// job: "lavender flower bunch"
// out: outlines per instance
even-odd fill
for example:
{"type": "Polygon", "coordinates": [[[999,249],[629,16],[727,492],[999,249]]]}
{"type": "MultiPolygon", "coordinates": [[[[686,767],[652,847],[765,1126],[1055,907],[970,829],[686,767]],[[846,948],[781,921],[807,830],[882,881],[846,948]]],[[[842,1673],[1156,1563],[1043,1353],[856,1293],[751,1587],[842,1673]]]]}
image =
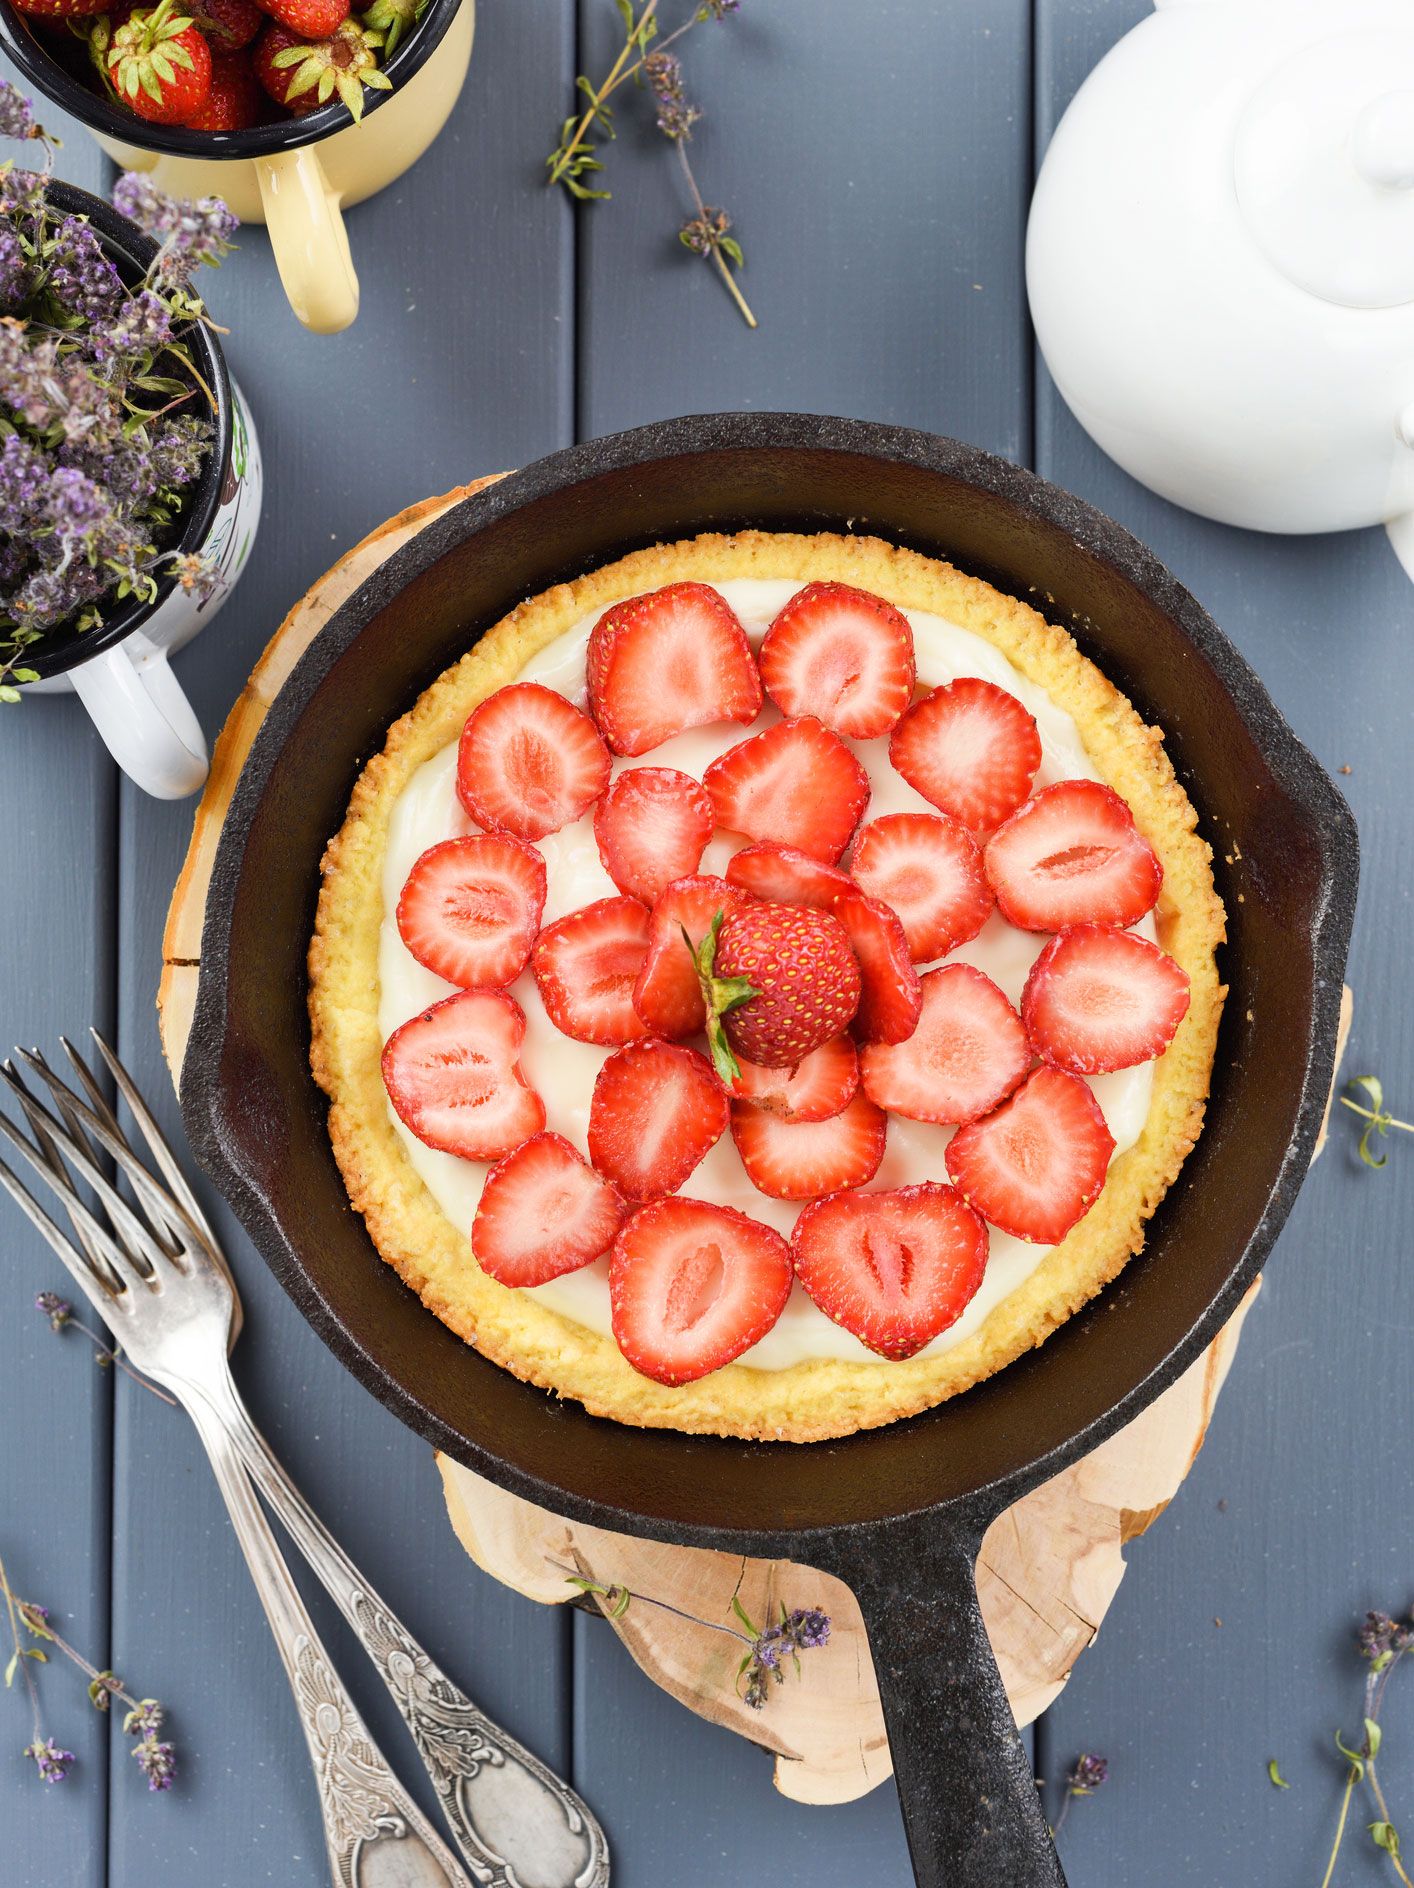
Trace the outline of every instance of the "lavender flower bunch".
{"type": "MultiPolygon", "coordinates": [[[[193,285],[198,267],[217,264],[229,249],[237,220],[220,200],[172,201],[139,174],[122,176],[114,190],[114,205],[158,241],[158,253],[141,282],[126,283],[85,217],[64,213],[50,203],[48,162],[41,172],[0,164],[0,702],[16,702],[23,683],[39,679],[24,655],[46,637],[81,633],[101,623],[105,606],[133,597],[151,602],[164,575],[199,597],[212,594],[218,578],[213,565],[172,548],[188,498],[215,441],[214,398],[191,357],[190,336],[208,318],[193,285]]],[[[0,80],[0,135],[50,144],[21,93],[0,80]]]]}

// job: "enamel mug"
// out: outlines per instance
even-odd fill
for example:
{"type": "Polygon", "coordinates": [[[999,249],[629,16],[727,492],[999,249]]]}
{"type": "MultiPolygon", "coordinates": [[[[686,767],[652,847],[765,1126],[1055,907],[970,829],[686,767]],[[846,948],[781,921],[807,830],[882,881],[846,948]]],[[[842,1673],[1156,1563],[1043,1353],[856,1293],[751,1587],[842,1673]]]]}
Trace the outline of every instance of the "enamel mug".
{"type": "Polygon", "coordinates": [[[474,0],[430,0],[422,19],[403,37],[385,68],[392,90],[365,90],[363,116],[357,123],[339,97],[302,116],[226,134],[147,124],[110,102],[91,81],[85,49],[78,41],[30,31],[27,20],[0,0],[0,43],[37,88],[90,129],[103,149],[123,168],[150,173],[161,188],[176,197],[220,196],[244,223],[267,223],[279,274],[294,312],[305,326],[321,334],[348,328],[358,313],[359,291],[342,210],[376,193],[405,172],[433,142],[453,109],[467,73],[474,31],[474,0]]]}
{"type": "MultiPolygon", "coordinates": [[[[199,372],[214,395],[216,438],[196,484],[189,489],[174,548],[186,552],[204,551],[215,560],[222,581],[215,594],[201,603],[167,577],[150,603],[133,598],[103,607],[103,621],[83,633],[53,633],[25,652],[25,664],[41,678],[23,686],[26,702],[3,713],[41,712],[28,697],[71,691],[79,697],[118,765],[145,791],[157,798],[179,799],[202,787],[208,770],[206,742],[198,720],[167,660],[213,619],[247,562],[259,517],[262,485],[259,445],[244,400],[230,379],[218,341],[209,329],[197,324],[186,339],[199,372]]],[[[128,281],[139,279],[156,253],[156,245],[103,200],[71,185],[51,181],[48,199],[58,211],[85,216],[128,281]]]]}

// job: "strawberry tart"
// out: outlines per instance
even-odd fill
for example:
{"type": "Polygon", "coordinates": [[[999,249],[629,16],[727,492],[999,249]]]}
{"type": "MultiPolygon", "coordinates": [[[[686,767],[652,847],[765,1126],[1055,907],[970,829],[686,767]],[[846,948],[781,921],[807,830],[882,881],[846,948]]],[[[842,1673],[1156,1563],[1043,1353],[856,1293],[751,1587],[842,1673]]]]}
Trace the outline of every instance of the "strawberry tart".
{"type": "Polygon", "coordinates": [[[521,603],[426,691],[366,767],[326,857],[310,962],[312,1054],[342,1175],[379,1251],[437,1316],[496,1363],[607,1418],[752,1439],[820,1440],[914,1414],[990,1376],[1049,1335],[1123,1267],[1200,1132],[1223,996],[1216,960],[1224,923],[1205,842],[1156,729],[1037,609],[941,562],[872,538],[747,532],[645,549],[521,603]]]}

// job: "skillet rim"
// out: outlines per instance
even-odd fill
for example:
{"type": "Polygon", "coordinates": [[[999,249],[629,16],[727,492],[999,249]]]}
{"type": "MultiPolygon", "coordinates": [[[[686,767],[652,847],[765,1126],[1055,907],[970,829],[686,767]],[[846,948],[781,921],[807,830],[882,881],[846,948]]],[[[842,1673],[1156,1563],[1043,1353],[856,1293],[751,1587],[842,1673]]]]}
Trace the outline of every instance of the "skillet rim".
{"type": "Polygon", "coordinates": [[[763,1554],[949,1510],[985,1519],[1084,1454],[1137,1415],[1199,1355],[1231,1313],[1266,1258],[1305,1178],[1332,1079],[1341,979],[1353,919],[1358,873],[1358,837],[1351,811],[1328,774],[1289,726],[1253,669],[1198,602],[1139,539],[1086,502],[1021,467],[965,442],[893,424],[788,413],[689,415],[566,447],[460,501],[425,527],[345,600],[299,661],[274,700],[246,759],[224,822],[207,901],[195,1013],[179,1087],[183,1118],[195,1153],[302,1314],[345,1367],[385,1405],[432,1445],[499,1486],[581,1522],[669,1541],[763,1554]],[[645,468],[656,461],[757,448],[830,452],[911,465],[998,497],[1046,528],[1060,531],[1163,611],[1214,673],[1287,802],[1300,809],[1318,846],[1320,868],[1306,927],[1313,983],[1295,1125],[1255,1228],[1204,1311],[1124,1395],[1050,1449],[986,1484],[910,1510],[816,1526],[736,1527],[653,1516],[547,1482],[446,1423],[404,1386],[338,1316],[286,1240],[254,1174],[234,1158],[220,1131],[220,1070],[229,1017],[229,921],[246,841],[285,741],[322,682],[370,622],[407,584],[463,543],[523,506],[604,474],[645,468]]]}

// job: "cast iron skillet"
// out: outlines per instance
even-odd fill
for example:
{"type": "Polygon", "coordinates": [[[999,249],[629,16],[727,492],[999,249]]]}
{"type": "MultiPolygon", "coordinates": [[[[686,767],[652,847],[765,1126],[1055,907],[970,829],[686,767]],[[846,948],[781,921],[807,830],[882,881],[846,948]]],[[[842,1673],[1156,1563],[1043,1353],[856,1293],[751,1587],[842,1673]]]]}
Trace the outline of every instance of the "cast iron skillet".
{"type": "Polygon", "coordinates": [[[917,1882],[928,1888],[1064,1882],[979,1614],[972,1571],[984,1527],[1007,1505],[1131,1419],[1207,1346],[1265,1260],[1307,1168],[1331,1076],[1338,1000],[1357,884],[1357,836],[1347,806],[1241,658],[1190,595],[1128,534],[1075,498],[988,454],[948,439],[879,425],[790,414],[676,420],[559,452],[462,503],[427,528],[344,603],[282,689],[246,762],[224,830],[208,907],[196,1017],[182,1080],[185,1120],[197,1153],[304,1314],[361,1382],[436,1447],[527,1499],[593,1524],[669,1541],[787,1558],[840,1575],[856,1593],[868,1624],[917,1882]],[[421,689],[517,600],[658,539],[743,527],[871,532],[949,559],[1044,607],[1158,725],[1210,838],[1231,928],[1223,965],[1230,985],[1205,1132],[1123,1277],[1038,1351],[967,1394],[913,1420],[826,1445],[763,1445],[619,1427],[526,1386],[455,1339],[380,1262],[348,1201],[327,1140],[325,1102],[308,1073],[305,962],[324,843],[339,826],[359,768],[421,689]]]}

